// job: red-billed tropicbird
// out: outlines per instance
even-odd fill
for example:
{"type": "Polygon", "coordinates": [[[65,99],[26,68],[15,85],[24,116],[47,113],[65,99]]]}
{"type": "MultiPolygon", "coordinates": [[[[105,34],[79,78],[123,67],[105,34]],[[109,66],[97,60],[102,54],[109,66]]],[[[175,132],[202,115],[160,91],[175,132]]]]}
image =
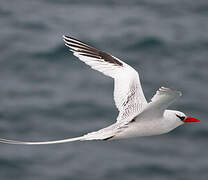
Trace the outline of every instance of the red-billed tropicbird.
{"type": "Polygon", "coordinates": [[[115,57],[69,36],[63,36],[64,43],[73,53],[77,57],[92,68],[114,79],[114,98],[116,106],[119,112],[116,123],[113,124],[107,127],[91,133],[78,137],[54,141],[34,142],[27,142],[4,139],[0,139],[1,143],[33,145],[44,144],[50,144],[70,142],[74,141],[118,139],[140,136],[148,136],[164,134],[187,122],[197,122],[201,120],[185,115],[183,112],[165,109],[183,94],[179,91],[164,87],[160,87],[149,103],[147,101],[145,97],[140,83],[139,74],[129,65],[115,57]]]}

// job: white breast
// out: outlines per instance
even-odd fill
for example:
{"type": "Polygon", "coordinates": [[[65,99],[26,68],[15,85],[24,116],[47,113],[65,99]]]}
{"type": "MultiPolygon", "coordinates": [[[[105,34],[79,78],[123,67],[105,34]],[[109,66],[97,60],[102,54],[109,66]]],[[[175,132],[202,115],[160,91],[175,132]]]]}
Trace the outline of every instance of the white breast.
{"type": "Polygon", "coordinates": [[[118,134],[117,133],[116,138],[124,138],[142,136],[147,136],[158,135],[166,133],[174,129],[179,125],[177,124],[175,124],[174,121],[169,120],[171,119],[166,119],[165,117],[148,119],[145,119],[139,116],[136,119],[128,124],[125,129],[118,134]]]}

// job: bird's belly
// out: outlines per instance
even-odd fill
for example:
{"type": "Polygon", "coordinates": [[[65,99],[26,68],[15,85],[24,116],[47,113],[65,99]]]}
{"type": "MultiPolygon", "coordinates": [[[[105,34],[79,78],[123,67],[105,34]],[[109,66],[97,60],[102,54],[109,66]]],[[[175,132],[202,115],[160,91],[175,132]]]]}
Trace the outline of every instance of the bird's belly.
{"type": "Polygon", "coordinates": [[[164,126],[160,123],[154,122],[140,121],[138,122],[133,122],[128,125],[125,129],[116,135],[116,138],[120,139],[121,138],[126,138],[140,136],[150,136],[163,134],[169,132],[169,130],[164,126]]]}

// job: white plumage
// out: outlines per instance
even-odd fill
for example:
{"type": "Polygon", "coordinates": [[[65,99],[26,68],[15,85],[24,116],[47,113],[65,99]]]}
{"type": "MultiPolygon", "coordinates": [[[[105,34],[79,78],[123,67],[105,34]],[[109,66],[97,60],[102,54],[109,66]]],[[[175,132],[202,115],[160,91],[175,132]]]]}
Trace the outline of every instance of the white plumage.
{"type": "Polygon", "coordinates": [[[77,57],[92,68],[103,73],[104,75],[112,77],[114,80],[114,96],[115,104],[119,112],[116,123],[95,132],[92,132],[80,137],[73,138],[55,141],[37,142],[27,142],[4,139],[0,139],[0,142],[12,144],[25,144],[29,145],[42,144],[50,144],[70,142],[74,141],[93,140],[103,140],[125,138],[139,136],[147,136],[163,134],[168,132],[185,122],[200,121],[191,117],[187,117],[184,113],[177,111],[165,110],[169,105],[182,95],[181,92],[169,88],[161,87],[152,98],[150,103],[147,102],[142,89],[138,73],[129,65],[117,58],[97,49],[69,36],[63,36],[66,45],[73,53],[77,57]]]}

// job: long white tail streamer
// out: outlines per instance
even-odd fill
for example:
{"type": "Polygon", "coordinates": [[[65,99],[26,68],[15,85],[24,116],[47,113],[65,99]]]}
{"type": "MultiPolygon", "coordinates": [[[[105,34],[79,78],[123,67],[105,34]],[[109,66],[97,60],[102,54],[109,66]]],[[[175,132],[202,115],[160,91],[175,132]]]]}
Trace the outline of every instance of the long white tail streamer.
{"type": "Polygon", "coordinates": [[[66,139],[61,140],[49,141],[34,142],[30,141],[24,141],[12,140],[0,138],[0,142],[2,143],[11,144],[15,144],[30,145],[37,145],[52,144],[63,143],[77,141],[87,140],[88,139],[84,139],[82,135],[81,137],[78,137],[66,139]]]}

